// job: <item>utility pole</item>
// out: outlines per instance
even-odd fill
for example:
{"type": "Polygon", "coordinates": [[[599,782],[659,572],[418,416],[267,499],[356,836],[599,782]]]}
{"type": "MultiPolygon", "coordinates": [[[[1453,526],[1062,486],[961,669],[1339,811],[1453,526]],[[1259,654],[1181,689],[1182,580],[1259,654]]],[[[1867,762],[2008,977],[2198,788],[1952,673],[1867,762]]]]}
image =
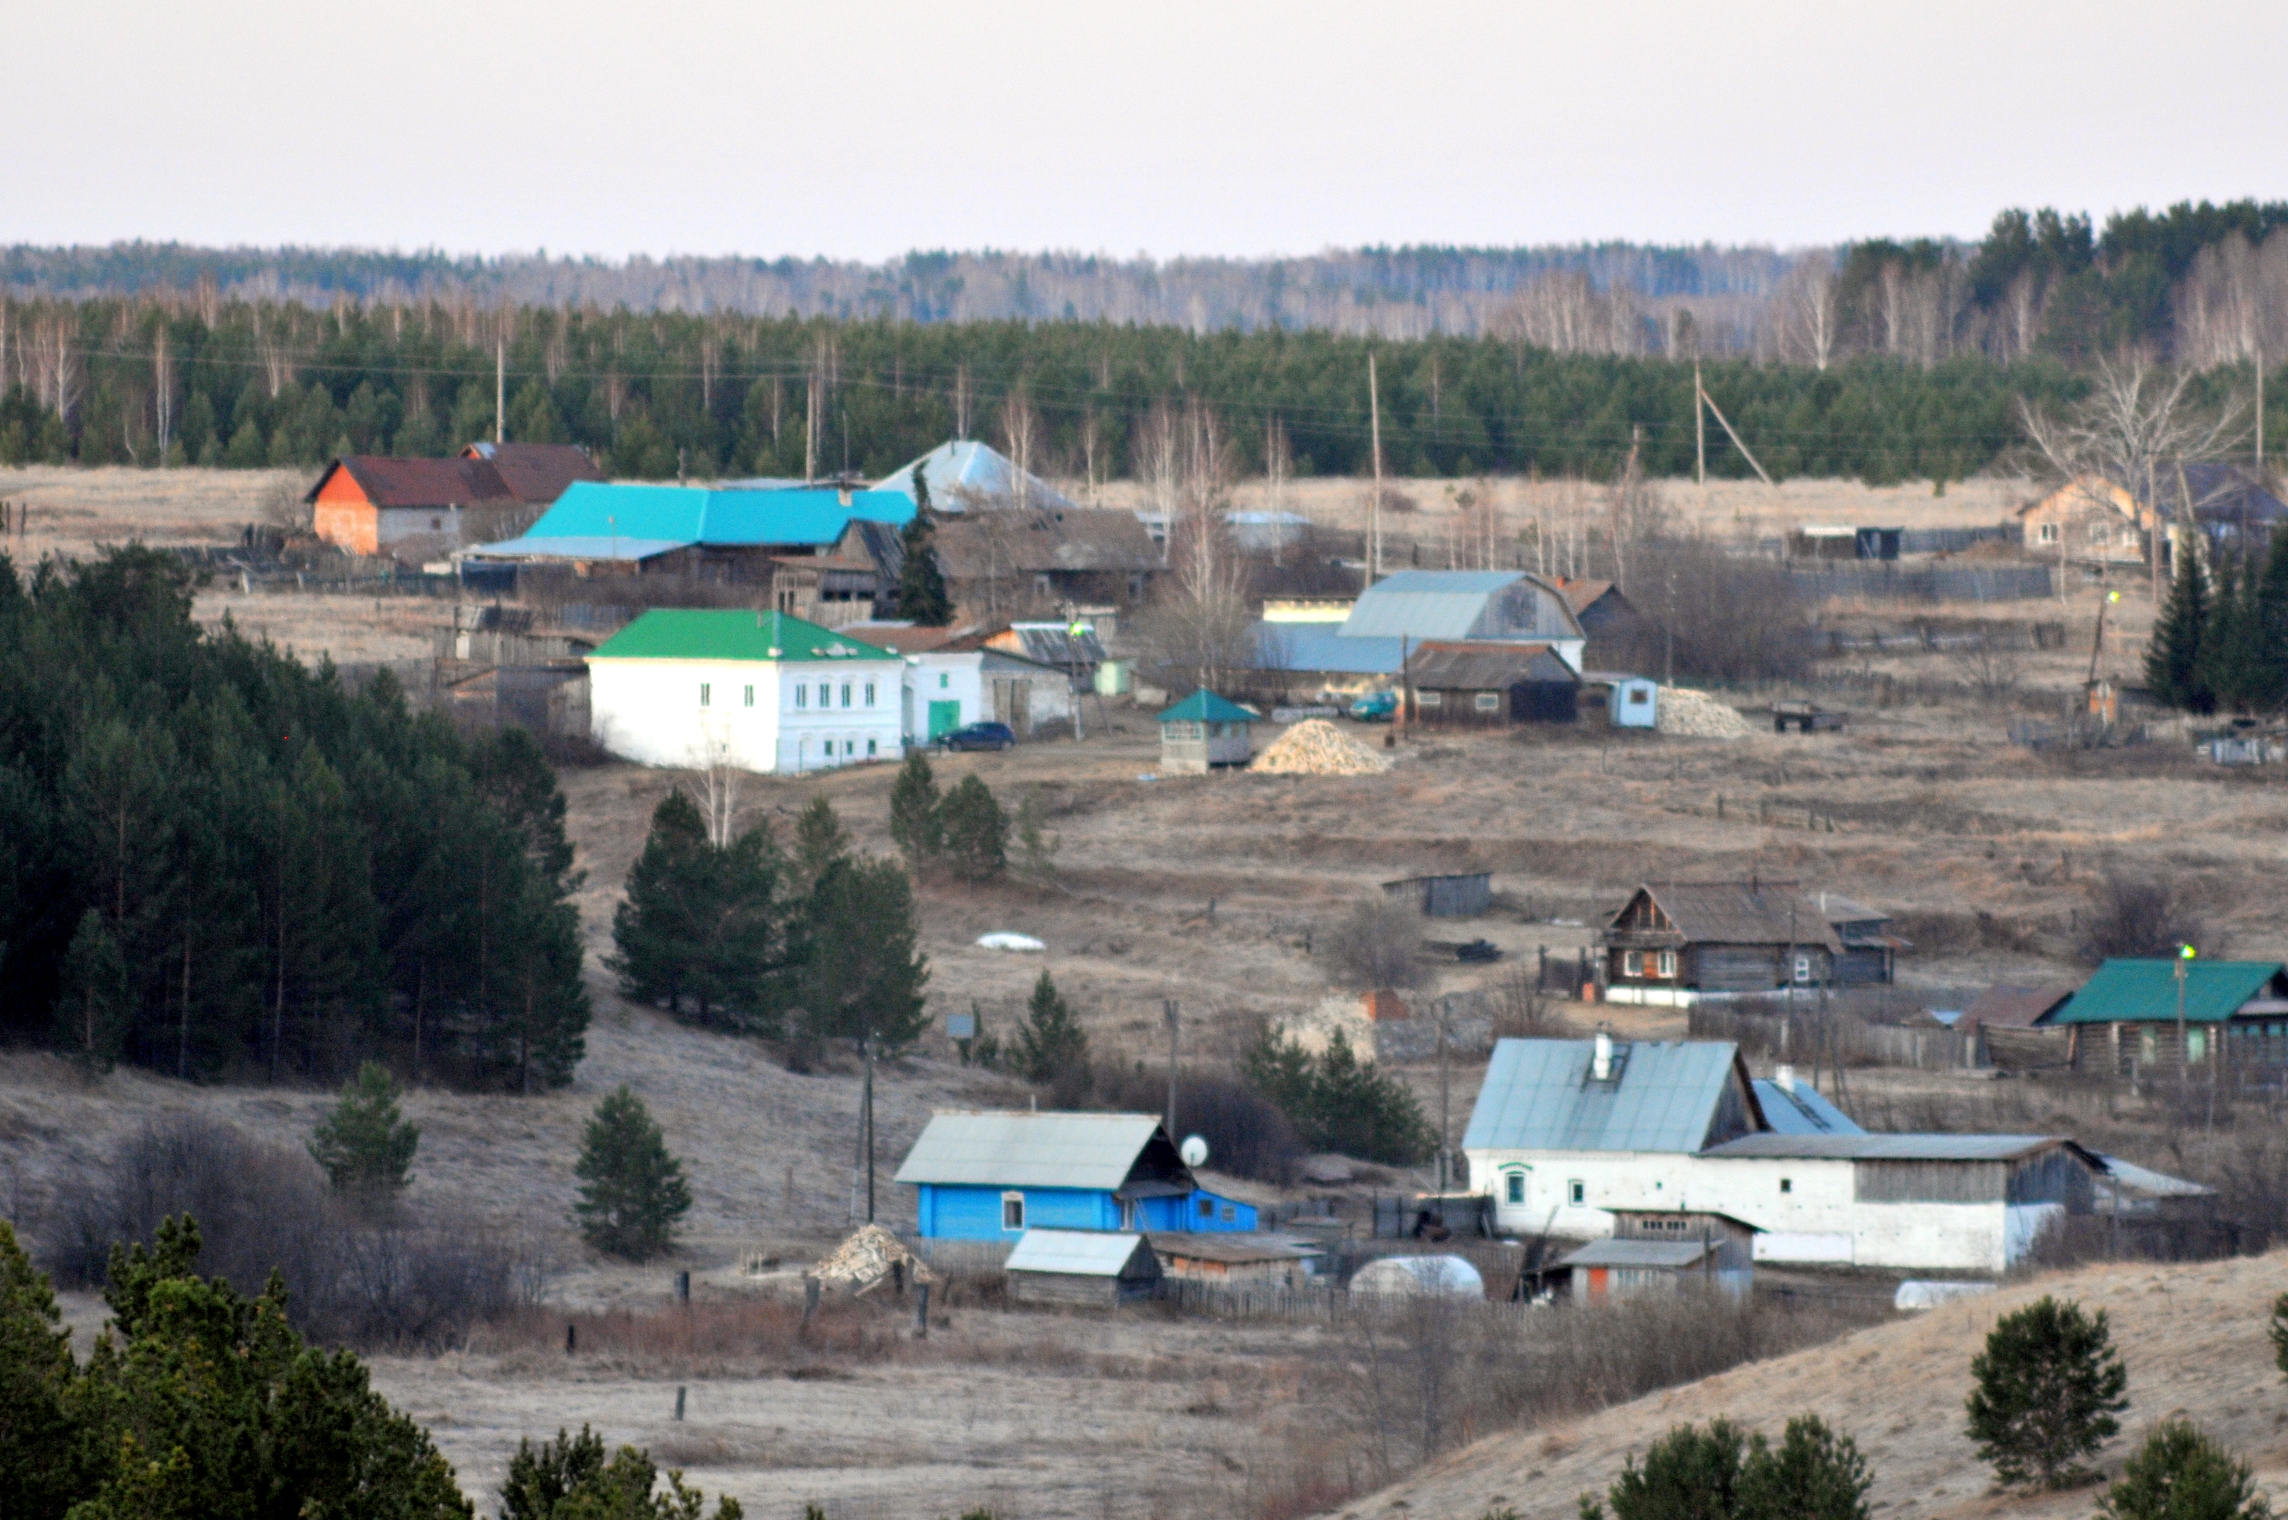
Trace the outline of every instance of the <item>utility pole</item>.
{"type": "Polygon", "coordinates": [[[815,367],[807,378],[806,403],[805,483],[815,481],[817,474],[817,449],[819,434],[819,378],[815,367]]]}
{"type": "Polygon", "coordinates": [[[1451,1162],[1449,1030],[1450,997],[1442,997],[1439,1002],[1439,1073],[1441,1118],[1438,1171],[1440,1192],[1445,1193],[1451,1188],[1451,1162]]]}
{"type": "Polygon", "coordinates": [[[2176,1029],[2179,1044],[2180,1090],[2190,1085],[2189,1050],[2186,1021],[2186,993],[2189,965],[2196,957],[2195,947],[2186,944],[2181,946],[2174,970],[2176,989],[2176,1029]]]}
{"type": "Polygon", "coordinates": [[[1163,1011],[1170,1042],[1166,1120],[1167,1130],[1172,1141],[1176,1138],[1176,1113],[1177,1071],[1180,1025],[1180,1003],[1176,1000],[1171,999],[1163,1001],[1163,1011]]]}
{"type": "Polygon", "coordinates": [[[2256,467],[2260,477],[2264,468],[2264,403],[2263,399],[2264,377],[2262,350],[2259,346],[2255,355],[2255,422],[2254,431],[2256,467]]]}
{"type": "Polygon", "coordinates": [[[1702,385],[1700,364],[1696,359],[1694,370],[1696,457],[1695,485],[1704,489],[1705,483],[1705,420],[1704,401],[1705,395],[1702,385]]]}
{"type": "Polygon", "coordinates": [[[874,1044],[869,1030],[862,1040],[865,1068],[863,1105],[864,1111],[863,1125],[866,1154],[866,1219],[869,1224],[874,1223],[876,1211],[876,1176],[874,1098],[874,1044]]]}
{"type": "Polygon", "coordinates": [[[496,445],[505,441],[505,335],[496,332],[496,445]]]}
{"type": "Polygon", "coordinates": [[[1379,397],[1375,354],[1369,351],[1370,431],[1373,478],[1373,492],[1370,502],[1369,537],[1365,583],[1370,588],[1378,580],[1381,570],[1381,538],[1379,516],[1382,493],[1382,459],[1379,440],[1379,397]]]}

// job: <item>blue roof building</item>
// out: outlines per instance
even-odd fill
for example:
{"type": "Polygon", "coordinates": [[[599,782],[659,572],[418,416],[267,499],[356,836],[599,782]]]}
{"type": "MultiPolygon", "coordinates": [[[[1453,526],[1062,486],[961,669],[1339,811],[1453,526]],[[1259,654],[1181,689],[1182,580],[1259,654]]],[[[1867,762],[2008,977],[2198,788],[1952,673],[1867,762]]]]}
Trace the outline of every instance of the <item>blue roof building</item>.
{"type": "Polygon", "coordinates": [[[977,1112],[935,1114],[896,1174],[896,1182],[917,1187],[918,1234],[926,1238],[1017,1241],[1028,1229],[1111,1231],[1253,1232],[1258,1218],[1254,1206],[1201,1189],[1159,1120],[1151,1115],[1049,1112],[977,1112]]]}
{"type": "Polygon", "coordinates": [[[823,551],[839,543],[854,520],[902,527],[916,511],[911,497],[892,491],[839,492],[833,489],[737,489],[645,484],[580,482],[567,489],[521,538],[481,546],[469,552],[477,558],[642,561],[682,549],[781,550],[823,551]]]}

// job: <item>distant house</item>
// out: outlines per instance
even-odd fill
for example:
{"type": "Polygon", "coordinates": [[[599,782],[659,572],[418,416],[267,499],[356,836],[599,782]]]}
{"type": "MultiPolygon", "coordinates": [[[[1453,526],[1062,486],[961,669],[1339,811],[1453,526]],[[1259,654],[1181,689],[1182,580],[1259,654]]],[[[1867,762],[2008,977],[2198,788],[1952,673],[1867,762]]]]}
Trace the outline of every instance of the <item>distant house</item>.
{"type": "Polygon", "coordinates": [[[1340,629],[1345,638],[1404,639],[1417,646],[1427,642],[1517,642],[1545,644],[1578,673],[1587,639],[1562,590],[1538,577],[1522,571],[1448,571],[1408,570],[1389,575],[1361,593],[1340,629]]]}
{"type": "Polygon", "coordinates": [[[1565,1256],[1557,1265],[1569,1270],[1571,1297],[1586,1304],[1645,1291],[1673,1292],[1688,1286],[1707,1287],[1744,1298],[1752,1288],[1755,1228],[1728,1215],[1679,1209],[1615,1211],[1613,1233],[1565,1256]]]}
{"type": "Polygon", "coordinates": [[[1423,643],[1408,659],[1403,677],[1412,699],[1409,721],[1435,726],[1502,727],[1533,723],[1574,723],[1578,717],[1579,674],[1547,644],[1431,641],[1423,643]]]}
{"type": "Polygon", "coordinates": [[[1899,951],[1912,948],[1911,943],[1893,932],[1893,917],[1843,896],[1822,891],[1815,896],[1823,916],[1835,932],[1842,948],[1835,958],[1835,981],[1840,985],[1889,984],[1895,980],[1895,958],[1899,951]]]}
{"type": "Polygon", "coordinates": [[[1167,1230],[1191,1233],[1250,1232],[1258,1227],[1255,1207],[1201,1189],[1157,1118],[1150,1115],[1054,1112],[937,1113],[907,1155],[895,1179],[917,1189],[917,1233],[932,1238],[1014,1241],[1029,1229],[1106,1231],[1167,1230]]]}
{"type": "Polygon", "coordinates": [[[1582,656],[1582,669],[1622,673],[1657,669],[1659,630],[1612,581],[1559,577],[1556,582],[1580,625],[1587,641],[1582,656]]]}
{"type": "Polygon", "coordinates": [[[1080,510],[1080,505],[1036,475],[1019,470],[1007,456],[980,440],[960,439],[943,443],[876,482],[874,490],[902,493],[910,502],[916,498],[915,475],[921,473],[925,477],[932,511],[948,515],[1018,506],[1057,511],[1080,510]]]}
{"type": "Polygon", "coordinates": [[[588,654],[591,731],[596,742],[615,755],[653,765],[696,767],[717,754],[739,768],[766,773],[797,773],[901,756],[904,665],[894,653],[832,629],[773,611],[657,609],[645,613],[588,654]]]}
{"type": "Polygon", "coordinates": [[[1097,1231],[1033,1228],[1024,1231],[1005,1262],[1007,1292],[1013,1302],[1109,1308],[1154,1297],[1162,1276],[1161,1262],[1142,1234],[1131,1231],[1097,1231]]]}
{"type": "Polygon", "coordinates": [[[463,544],[468,514],[477,509],[540,509],[554,502],[574,481],[603,479],[585,452],[569,445],[475,444],[454,459],[404,459],[367,455],[345,455],[334,458],[304,498],[313,508],[313,528],[319,538],[358,555],[385,555],[415,561],[450,552],[463,544]]]}
{"type": "Polygon", "coordinates": [[[2130,1078],[2195,1074],[2207,1079],[2232,1069],[2288,1067],[2288,968],[2276,962],[2195,960],[2182,963],[2182,1033],[2180,1038],[2178,961],[2171,959],[2109,959],[2061,1006],[2043,1016],[2040,1026],[2072,1030],[2071,1063],[2078,1069],[2130,1078]]]}
{"type": "Polygon", "coordinates": [[[902,730],[909,743],[927,744],[958,728],[985,721],[1005,722],[1021,737],[1029,737],[1041,724],[1070,718],[1073,698],[1069,673],[996,646],[995,636],[975,628],[922,628],[900,623],[846,624],[846,632],[898,654],[906,664],[901,713],[902,730]]]}
{"type": "Polygon", "coordinates": [[[966,617],[996,619],[1048,611],[1076,602],[1132,604],[1143,600],[1153,578],[1165,568],[1160,554],[1133,513],[1066,507],[1008,505],[982,506],[936,523],[934,549],[954,599],[966,617]]]}
{"type": "Polygon", "coordinates": [[[1792,882],[1652,883],[1639,887],[1599,933],[1605,999],[1612,1002],[1686,1006],[1705,1000],[1808,992],[1830,982],[1853,949],[1838,932],[1819,900],[1800,893],[1792,882]]]}
{"type": "Polygon", "coordinates": [[[2169,533],[2185,523],[2196,524],[2210,544],[2231,549],[2246,540],[2262,546],[2281,522],[2288,521],[2288,508],[2258,473],[2238,464],[2210,461],[2164,462],[2150,483],[2120,481],[2097,475],[2080,475],[2017,510],[2025,547],[2031,552],[2099,566],[2131,566],[2147,564],[2153,534],[2164,533],[2160,551],[2164,568],[2169,564],[2169,533]]]}

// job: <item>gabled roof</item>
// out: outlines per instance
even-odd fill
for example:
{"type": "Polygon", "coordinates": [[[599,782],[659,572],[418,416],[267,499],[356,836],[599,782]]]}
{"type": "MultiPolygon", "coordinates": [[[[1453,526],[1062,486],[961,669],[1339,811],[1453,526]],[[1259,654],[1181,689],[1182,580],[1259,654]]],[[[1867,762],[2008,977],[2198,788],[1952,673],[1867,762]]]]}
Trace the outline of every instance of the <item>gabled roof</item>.
{"type": "Polygon", "coordinates": [[[1341,630],[1349,637],[1405,637],[1416,640],[1548,639],[1585,637],[1577,620],[1560,590],[1523,571],[1445,571],[1411,570],[1394,573],[1362,592],[1341,630]]]}
{"type": "Polygon", "coordinates": [[[1202,687],[1176,704],[1158,714],[1156,721],[1162,723],[1178,721],[1199,722],[1252,723],[1257,721],[1257,715],[1202,687]]]}
{"type": "Polygon", "coordinates": [[[1005,1261],[1005,1270],[1113,1278],[1123,1276],[1141,1252],[1145,1260],[1137,1263],[1141,1275],[1156,1275],[1157,1263],[1141,1232],[1093,1231],[1034,1228],[1025,1231],[1005,1261]]]}
{"type": "Polygon", "coordinates": [[[369,503],[382,508],[446,508],[517,499],[491,462],[480,459],[395,458],[369,455],[343,455],[332,461],[303,499],[314,502],[338,471],[349,475],[369,503]]]}
{"type": "Polygon", "coordinates": [[[854,518],[902,525],[914,514],[911,500],[891,492],[856,492],[845,506],[834,489],[739,491],[665,485],[581,482],[569,486],[555,504],[525,533],[526,541],[570,537],[597,539],[632,538],[714,546],[830,546],[839,541],[854,518]]]}
{"type": "MultiPolygon", "coordinates": [[[[2170,959],[2107,959],[2063,1007],[2050,1014],[2043,1022],[2053,1025],[2122,1022],[2169,1022],[2177,1018],[2177,961],[2170,959]]],[[[2184,1015],[2188,1022],[2215,1023],[2230,1019],[2243,1004],[2271,989],[2288,992],[2288,973],[2280,962],[2195,960],[2185,963],[2184,1015]]]]}
{"type": "Polygon", "coordinates": [[[1686,943],[1822,946],[1837,952],[1844,947],[1818,903],[1801,895],[1791,884],[1746,882],[1646,884],[1639,889],[1607,925],[1614,931],[1638,895],[1648,895],[1670,920],[1686,943]]]}
{"type": "Polygon", "coordinates": [[[1590,1243],[1562,1258],[1555,1264],[1561,1267],[1603,1267],[1678,1270],[1700,1265],[1705,1257],[1716,1254],[1721,1243],[1716,1241],[1627,1239],[1605,1238],[1590,1243]]]}
{"type": "Polygon", "coordinates": [[[1436,691],[1503,690],[1522,682],[1578,684],[1578,675],[1545,644],[1498,642],[1429,642],[1422,643],[1405,664],[1405,678],[1413,687],[1436,691]]]}
{"type": "Polygon", "coordinates": [[[1324,1252],[1315,1245],[1306,1247],[1259,1233],[1203,1233],[1153,1230],[1146,1236],[1157,1254],[1166,1257],[1239,1264],[1307,1260],[1324,1252]]]}
{"type": "Polygon", "coordinates": [[[715,660],[777,662],[861,660],[892,661],[898,656],[841,632],[776,611],[696,609],[653,609],[645,612],[585,657],[589,660],[715,660]]]}
{"type": "Polygon", "coordinates": [[[474,546],[464,551],[466,558],[525,561],[551,560],[637,563],[693,546],[689,540],[573,536],[538,538],[528,536],[474,546]]]}
{"type": "Polygon", "coordinates": [[[1606,594],[1615,590],[1615,583],[1609,580],[1594,580],[1560,577],[1557,583],[1572,611],[1578,616],[1606,594]]]}
{"type": "Polygon", "coordinates": [[[1398,637],[1344,636],[1338,623],[1265,622],[1254,625],[1255,660],[1257,669],[1363,675],[1397,675],[1405,652],[1398,637]]]}
{"type": "Polygon", "coordinates": [[[575,445],[519,442],[479,442],[468,445],[462,456],[490,461],[513,498],[522,502],[540,504],[553,503],[574,481],[602,482],[605,478],[585,450],[575,445]]]}
{"type": "Polygon", "coordinates": [[[1996,1027],[2033,1027],[2074,995],[2075,989],[2065,986],[2030,988],[1998,985],[1987,989],[1965,1009],[1956,1027],[1965,1031],[1982,1025],[1996,1027]]]}
{"type": "Polygon", "coordinates": [[[1077,633],[1067,622],[1013,622],[985,636],[983,642],[986,646],[1051,666],[1094,665],[1103,663],[1109,656],[1091,624],[1081,623],[1077,633]]]}
{"type": "MultiPolygon", "coordinates": [[[[933,512],[959,514],[971,507],[1014,505],[1019,474],[1013,462],[990,446],[976,440],[950,440],[876,482],[875,491],[897,492],[911,502],[915,499],[914,476],[917,466],[924,467],[933,512]]],[[[1029,506],[1073,510],[1078,505],[1035,475],[1025,475],[1029,506]]]]}
{"type": "Polygon", "coordinates": [[[911,624],[860,622],[844,626],[846,633],[902,656],[937,652],[973,634],[976,630],[966,627],[925,627],[911,624]]]}
{"type": "Polygon", "coordinates": [[[1746,1086],[1734,1043],[1711,1041],[1615,1043],[1618,1077],[1604,1082],[1590,1080],[1595,1041],[1502,1039],[1497,1043],[1462,1144],[1471,1150],[1698,1152],[1706,1142],[1724,1094],[1737,1075],[1746,1086]]]}
{"type": "Polygon", "coordinates": [[[1753,1085],[1762,1112],[1772,1132],[1790,1135],[1832,1134],[1858,1134],[1866,1132],[1836,1105],[1807,1084],[1799,1082],[1786,1086],[1772,1079],[1756,1079],[1753,1085]]]}
{"type": "Polygon", "coordinates": [[[896,1173],[898,1183],[918,1184],[1118,1190],[1151,1151],[1172,1177],[1189,1178],[1156,1115],[1054,1112],[985,1112],[935,1114],[896,1173]]]}

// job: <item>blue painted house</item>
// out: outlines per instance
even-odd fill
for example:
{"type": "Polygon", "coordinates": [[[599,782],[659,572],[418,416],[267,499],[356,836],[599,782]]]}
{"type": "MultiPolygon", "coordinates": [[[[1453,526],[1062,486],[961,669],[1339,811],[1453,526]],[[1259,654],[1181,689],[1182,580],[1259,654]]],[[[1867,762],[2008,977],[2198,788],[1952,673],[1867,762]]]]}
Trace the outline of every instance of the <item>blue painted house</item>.
{"type": "Polygon", "coordinates": [[[1201,1189],[1159,1120],[1152,1115],[1021,1111],[935,1114],[895,1176],[897,1182],[918,1187],[918,1233],[926,1238],[1015,1241],[1028,1229],[1253,1232],[1259,1224],[1254,1206],[1201,1189]]]}

